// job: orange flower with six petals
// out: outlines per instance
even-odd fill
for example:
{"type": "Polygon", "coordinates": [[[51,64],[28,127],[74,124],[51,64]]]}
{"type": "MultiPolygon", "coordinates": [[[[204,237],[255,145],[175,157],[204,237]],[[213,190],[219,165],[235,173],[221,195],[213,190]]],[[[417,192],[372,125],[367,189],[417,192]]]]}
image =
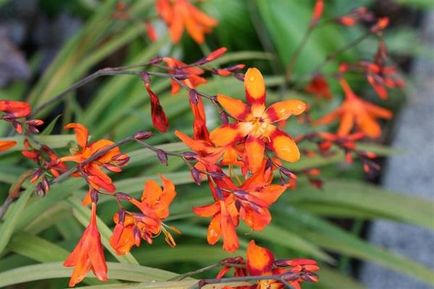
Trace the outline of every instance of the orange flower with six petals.
{"type": "Polygon", "coordinates": [[[286,120],[293,115],[297,116],[304,112],[307,107],[305,103],[299,100],[293,99],[274,103],[266,109],[265,106],[266,95],[265,84],[263,77],[259,70],[255,68],[250,68],[245,75],[244,82],[246,93],[247,104],[237,99],[223,95],[217,95],[217,100],[227,113],[238,121],[234,124],[224,125],[214,130],[210,133],[210,140],[218,146],[224,146],[229,144],[233,144],[245,137],[245,150],[247,157],[248,166],[251,172],[256,172],[262,164],[266,146],[275,152],[278,158],[291,162],[299,161],[300,153],[296,144],[290,136],[276,127],[276,123],[286,120]]]}
{"type": "Polygon", "coordinates": [[[339,136],[345,136],[349,134],[355,126],[367,136],[373,138],[378,138],[381,134],[381,128],[376,119],[378,118],[389,119],[392,117],[392,112],[386,109],[362,100],[354,93],[344,78],[343,77],[340,81],[342,87],[345,93],[345,100],[342,105],[330,113],[317,120],[315,123],[318,125],[327,124],[338,118],[341,120],[337,134],[339,136]]]}
{"type": "MultiPolygon", "coordinates": [[[[112,141],[104,139],[91,143],[88,142],[88,129],[80,123],[71,123],[65,126],[66,129],[74,129],[76,136],[78,147],[79,147],[77,152],[70,156],[66,156],[59,159],[60,162],[64,162],[71,161],[79,164],[79,173],[81,173],[89,184],[92,189],[98,190],[102,189],[113,194],[115,191],[115,187],[111,179],[102,169],[102,167],[112,172],[120,172],[123,165],[124,167],[130,158],[125,154],[122,154],[118,147],[114,147],[95,160],[89,163],[86,162],[90,157],[99,152],[114,144],[112,141]]],[[[90,204],[90,190],[83,201],[84,204],[90,204]]]]}
{"type": "Polygon", "coordinates": [[[205,34],[211,32],[213,28],[217,25],[217,21],[213,18],[200,11],[187,0],[157,0],[156,5],[157,12],[169,28],[170,37],[173,43],[178,43],[185,29],[192,38],[195,41],[200,44],[204,43],[205,37],[204,39],[205,34]]]}

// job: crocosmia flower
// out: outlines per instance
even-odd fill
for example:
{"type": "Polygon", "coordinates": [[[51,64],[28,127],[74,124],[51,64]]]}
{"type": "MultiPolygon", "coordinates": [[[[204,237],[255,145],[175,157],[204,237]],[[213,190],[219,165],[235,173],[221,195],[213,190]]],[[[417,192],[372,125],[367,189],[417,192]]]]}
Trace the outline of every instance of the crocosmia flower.
{"type": "Polygon", "coordinates": [[[339,118],[340,122],[337,134],[339,136],[344,136],[349,135],[354,127],[358,129],[367,136],[373,138],[378,138],[381,134],[381,128],[376,118],[389,119],[392,117],[392,112],[379,106],[372,104],[361,99],[354,93],[348,84],[344,79],[341,79],[341,84],[345,94],[345,100],[342,105],[330,113],[317,120],[316,124],[320,125],[330,123],[339,118]]]}
{"type": "Polygon", "coordinates": [[[160,187],[156,181],[150,180],[145,183],[144,189],[140,200],[137,200],[127,195],[122,195],[122,198],[128,201],[141,211],[137,213],[122,211],[114,215],[114,221],[116,225],[110,240],[111,245],[118,255],[122,255],[128,253],[133,246],[140,246],[142,239],[152,245],[152,238],[159,235],[161,232],[165,235],[167,243],[172,246],[176,245],[170,233],[165,226],[163,222],[169,215],[169,207],[176,195],[175,187],[172,181],[162,176],[163,188],[160,187]]]}
{"type": "Polygon", "coordinates": [[[96,219],[96,203],[92,202],[91,218],[88,227],[87,227],[77,245],[64,262],[64,266],[69,267],[75,267],[69,282],[69,286],[73,287],[84,279],[88,272],[91,270],[99,280],[104,281],[108,280],[107,273],[107,268],[99,231],[98,231],[96,219]]]}
{"type": "Polygon", "coordinates": [[[185,29],[193,40],[200,44],[204,43],[205,38],[205,34],[210,33],[217,24],[216,20],[202,12],[187,0],[156,0],[156,8],[159,15],[168,26],[171,40],[175,43],[179,42],[185,29]]]}
{"type": "Polygon", "coordinates": [[[59,159],[59,161],[64,162],[72,161],[79,164],[79,174],[83,176],[90,185],[89,193],[83,201],[85,205],[90,203],[90,191],[93,189],[99,191],[101,189],[111,193],[115,193],[115,186],[110,178],[103,170],[103,168],[112,172],[120,172],[122,167],[128,162],[129,158],[126,154],[122,154],[119,148],[117,147],[112,148],[96,159],[88,163],[88,158],[114,144],[112,141],[104,139],[89,143],[88,139],[89,135],[87,128],[81,124],[77,123],[71,123],[65,126],[66,129],[73,129],[75,133],[78,146],[77,151],[70,156],[66,156],[59,159]]]}
{"type": "Polygon", "coordinates": [[[262,164],[266,147],[275,152],[278,158],[291,162],[299,161],[300,153],[296,144],[292,138],[286,133],[277,127],[278,123],[287,119],[293,115],[297,116],[304,112],[308,106],[305,103],[297,99],[293,99],[277,102],[266,108],[265,104],[266,98],[266,91],[264,79],[260,71],[255,68],[250,68],[245,75],[244,80],[244,84],[246,91],[247,104],[237,99],[227,96],[221,94],[217,96],[217,100],[227,113],[235,119],[236,123],[221,126],[217,128],[210,133],[210,138],[212,142],[218,146],[223,146],[235,143],[245,138],[245,151],[247,156],[248,166],[251,172],[256,172],[262,164]]]}

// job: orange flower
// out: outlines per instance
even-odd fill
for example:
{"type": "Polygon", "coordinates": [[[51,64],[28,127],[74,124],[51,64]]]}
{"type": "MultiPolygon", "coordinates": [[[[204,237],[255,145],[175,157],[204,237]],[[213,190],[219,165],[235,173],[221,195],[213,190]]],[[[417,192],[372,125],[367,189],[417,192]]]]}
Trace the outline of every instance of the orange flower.
{"type": "Polygon", "coordinates": [[[60,158],[59,161],[64,162],[70,161],[85,165],[79,165],[80,172],[89,184],[91,188],[83,201],[84,204],[90,204],[90,199],[89,195],[91,189],[99,190],[102,189],[113,194],[115,187],[110,177],[104,172],[102,168],[106,169],[113,172],[120,172],[123,165],[124,167],[130,158],[125,154],[122,154],[118,147],[114,147],[101,156],[89,163],[86,163],[90,157],[99,152],[114,144],[112,141],[104,139],[91,143],[88,142],[88,129],[80,123],[71,123],[65,126],[66,129],[74,129],[76,136],[78,147],[78,151],[73,154],[73,155],[60,158]]]}
{"type": "Polygon", "coordinates": [[[1,118],[6,119],[10,119],[21,118],[29,116],[31,112],[31,107],[28,103],[19,101],[5,100],[0,100],[0,111],[5,113],[5,115],[1,118]]]}
{"type": "MultiPolygon", "coordinates": [[[[177,76],[184,85],[192,89],[198,86],[207,82],[208,81],[204,78],[200,76],[204,74],[204,70],[200,68],[195,66],[191,66],[177,59],[169,57],[164,57],[163,60],[169,68],[168,72],[177,76]]],[[[171,88],[171,94],[176,94],[180,91],[180,86],[177,81],[172,79],[171,82],[172,87],[171,88]]]]}
{"type": "Polygon", "coordinates": [[[275,185],[271,184],[273,177],[273,168],[267,167],[265,160],[260,169],[253,175],[245,181],[243,185],[239,187],[234,184],[231,179],[220,170],[212,171],[220,176],[208,181],[215,200],[213,204],[193,208],[193,212],[202,217],[212,217],[208,230],[207,238],[209,244],[213,245],[222,237],[224,250],[231,252],[236,250],[239,246],[238,239],[235,229],[239,224],[240,219],[244,221],[252,230],[258,231],[264,229],[271,221],[271,215],[268,208],[275,202],[286,189],[287,185],[275,185]]]}
{"type": "Polygon", "coordinates": [[[284,280],[288,284],[296,289],[301,289],[301,284],[306,281],[311,282],[319,282],[316,272],[320,269],[315,260],[307,259],[282,259],[276,260],[271,251],[266,248],[259,246],[253,240],[248,243],[245,261],[242,257],[224,259],[221,263],[226,264],[217,275],[218,280],[228,273],[231,268],[234,268],[234,276],[238,277],[251,276],[272,276],[276,279],[264,280],[259,280],[255,285],[242,287],[246,289],[265,289],[269,288],[276,289],[281,289],[287,286],[280,280],[284,280]]]}
{"type": "Polygon", "coordinates": [[[118,255],[123,255],[130,251],[132,246],[140,246],[141,239],[146,240],[150,245],[152,242],[152,238],[163,232],[169,245],[174,246],[176,245],[171,235],[164,226],[163,222],[169,215],[169,207],[176,195],[175,186],[171,181],[163,176],[161,176],[163,184],[163,190],[155,180],[150,180],[145,183],[144,190],[140,201],[128,196],[124,196],[128,201],[140,209],[141,213],[133,213],[127,212],[117,213],[114,218],[116,225],[110,240],[111,245],[118,255]]]}
{"type": "Polygon", "coordinates": [[[8,150],[16,145],[16,141],[0,141],[0,152],[3,152],[8,150]]]}
{"type": "Polygon", "coordinates": [[[217,164],[221,160],[221,165],[233,165],[242,166],[243,162],[238,159],[241,155],[241,151],[235,146],[230,145],[218,147],[216,146],[210,141],[198,139],[193,139],[189,137],[183,133],[179,131],[175,131],[176,136],[196,153],[198,161],[204,164],[217,164]]]}
{"type": "Polygon", "coordinates": [[[177,43],[179,42],[184,31],[185,28],[193,40],[200,44],[204,43],[204,35],[212,31],[213,28],[217,25],[217,21],[202,12],[194,6],[187,0],[157,0],[156,7],[157,12],[169,28],[169,31],[172,42],[177,43]]]}
{"type": "Polygon", "coordinates": [[[337,134],[339,136],[347,136],[355,126],[369,137],[376,138],[381,135],[381,129],[376,119],[378,118],[389,119],[392,117],[392,112],[386,109],[362,100],[353,92],[347,82],[341,78],[340,82],[345,94],[345,99],[341,106],[327,115],[314,122],[318,125],[327,124],[338,118],[341,120],[337,134]]]}
{"type": "Polygon", "coordinates": [[[239,243],[235,228],[238,226],[238,212],[235,205],[235,200],[232,194],[227,197],[219,200],[212,204],[193,208],[194,213],[202,217],[212,217],[211,221],[208,228],[207,240],[209,244],[214,245],[222,236],[223,240],[223,249],[229,252],[233,252],[237,250],[239,246],[239,243]]]}
{"type": "Polygon", "coordinates": [[[82,281],[91,269],[95,275],[100,281],[107,281],[107,266],[105,260],[102,244],[101,243],[100,234],[97,227],[96,218],[96,203],[92,201],[92,207],[90,223],[84,232],[76,247],[74,249],[64,262],[64,267],[75,267],[69,282],[69,286],[73,287],[78,283],[82,281]]]}
{"type": "Polygon", "coordinates": [[[273,104],[266,109],[265,104],[266,91],[263,77],[259,70],[255,68],[249,68],[245,76],[244,81],[248,105],[239,100],[223,95],[218,95],[217,100],[227,113],[238,121],[234,124],[224,125],[214,130],[210,133],[210,138],[212,142],[218,146],[225,146],[229,144],[233,144],[245,137],[245,150],[247,158],[248,166],[251,172],[256,172],[262,164],[266,145],[277,154],[278,158],[291,162],[299,161],[300,153],[294,140],[288,135],[276,127],[276,123],[286,120],[292,115],[299,115],[304,112],[307,106],[304,102],[294,99],[278,102],[273,104]]]}

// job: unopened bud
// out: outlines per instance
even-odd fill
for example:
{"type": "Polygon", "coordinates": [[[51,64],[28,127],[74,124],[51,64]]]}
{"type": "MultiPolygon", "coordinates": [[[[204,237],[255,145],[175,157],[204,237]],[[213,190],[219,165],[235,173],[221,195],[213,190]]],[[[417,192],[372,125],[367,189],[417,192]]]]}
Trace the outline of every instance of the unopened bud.
{"type": "Polygon", "coordinates": [[[189,92],[189,96],[190,102],[196,105],[198,104],[199,100],[199,96],[198,92],[194,89],[190,89],[189,92]]]}
{"type": "Polygon", "coordinates": [[[198,186],[201,184],[201,180],[200,173],[196,168],[192,168],[191,170],[191,174],[194,181],[198,186]]]}
{"type": "Polygon", "coordinates": [[[183,152],[182,154],[184,159],[189,161],[193,161],[197,159],[197,154],[193,152],[183,152]]]}
{"type": "Polygon", "coordinates": [[[153,136],[153,133],[149,131],[141,131],[137,132],[134,136],[134,139],[139,140],[144,140],[148,139],[153,136]]]}
{"type": "Polygon", "coordinates": [[[168,164],[168,157],[166,152],[160,149],[159,149],[156,151],[157,157],[162,164],[167,166],[168,164]]]}

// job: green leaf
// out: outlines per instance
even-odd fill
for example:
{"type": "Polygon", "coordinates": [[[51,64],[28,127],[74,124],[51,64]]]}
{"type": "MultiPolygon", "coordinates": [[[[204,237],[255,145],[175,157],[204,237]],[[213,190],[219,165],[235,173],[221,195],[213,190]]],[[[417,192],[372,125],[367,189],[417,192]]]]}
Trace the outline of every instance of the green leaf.
{"type": "Polygon", "coordinates": [[[275,214],[279,214],[278,220],[285,220],[285,224],[290,227],[302,237],[317,245],[334,252],[376,263],[391,269],[410,275],[430,284],[434,284],[434,274],[430,269],[407,258],[396,255],[388,251],[370,244],[362,240],[338,227],[333,225],[326,221],[304,212],[282,205],[278,205],[279,207],[275,214]]]}
{"type": "Polygon", "coordinates": [[[15,229],[15,227],[21,215],[24,210],[26,205],[32,194],[34,188],[29,188],[22,192],[20,196],[16,202],[10,206],[4,218],[4,222],[0,226],[0,255],[4,251],[15,229]]]}
{"type": "Polygon", "coordinates": [[[53,130],[54,129],[56,124],[57,124],[57,122],[61,116],[61,114],[60,114],[56,116],[50,123],[39,135],[50,135],[53,130]]]}
{"type": "Polygon", "coordinates": [[[430,200],[425,200],[412,196],[394,193],[373,185],[358,181],[340,180],[328,180],[324,185],[323,190],[313,190],[307,186],[291,193],[286,195],[289,201],[294,204],[298,203],[303,204],[308,203],[325,204],[350,208],[357,208],[396,220],[422,226],[430,229],[434,229],[434,222],[432,216],[434,209],[434,202],[430,200]]]}
{"type": "MultiPolygon", "coordinates": [[[[4,287],[27,282],[57,278],[69,278],[73,269],[64,267],[61,262],[54,262],[52,263],[46,263],[21,267],[0,273],[0,287],[4,287]]],[[[122,264],[107,262],[110,279],[122,280],[138,282],[143,282],[157,280],[167,280],[176,276],[177,274],[162,270],[148,267],[129,264],[122,264]]],[[[93,278],[93,275],[88,276],[93,278]]]]}
{"type": "Polygon", "coordinates": [[[47,240],[31,234],[23,232],[21,232],[14,235],[9,244],[7,248],[12,251],[23,256],[25,256],[37,261],[42,262],[47,262],[60,261],[65,259],[69,254],[69,252],[63,248],[47,240]]]}

